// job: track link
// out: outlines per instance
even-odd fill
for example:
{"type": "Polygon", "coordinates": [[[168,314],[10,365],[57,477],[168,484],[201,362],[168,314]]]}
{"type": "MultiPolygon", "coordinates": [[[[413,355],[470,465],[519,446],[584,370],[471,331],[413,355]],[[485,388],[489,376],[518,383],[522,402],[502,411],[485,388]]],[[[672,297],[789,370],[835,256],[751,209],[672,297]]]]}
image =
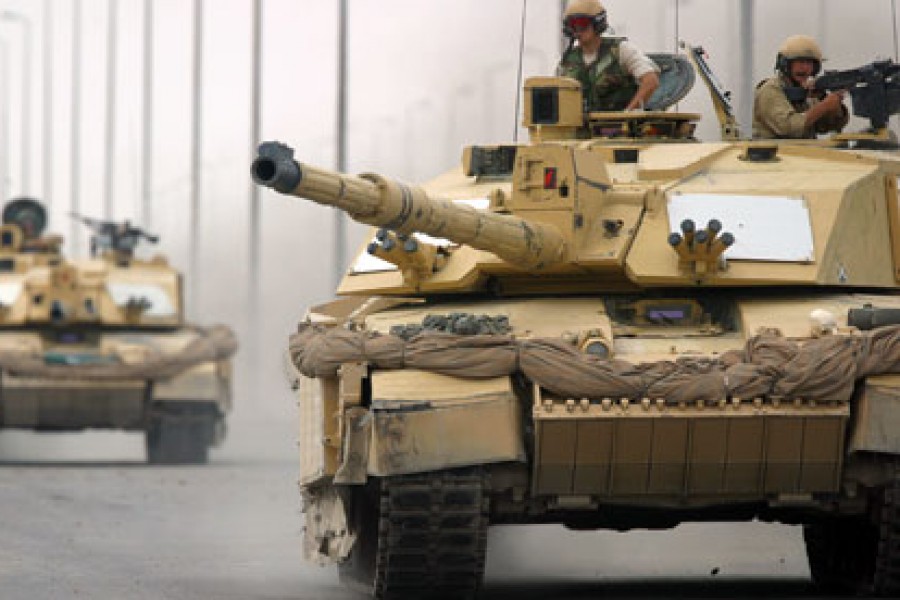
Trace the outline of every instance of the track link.
{"type": "Polygon", "coordinates": [[[383,481],[380,495],[379,540],[375,566],[375,597],[384,600],[415,598],[472,598],[481,586],[485,563],[489,504],[486,477],[479,468],[387,478],[383,481]]]}
{"type": "Polygon", "coordinates": [[[884,492],[884,500],[881,510],[880,526],[875,576],[875,591],[877,595],[887,597],[900,597],[900,465],[895,465],[893,480],[886,488],[884,492]]]}
{"type": "Polygon", "coordinates": [[[809,559],[810,572],[814,583],[824,592],[837,593],[865,593],[865,589],[871,589],[875,565],[875,555],[878,539],[878,528],[862,518],[851,518],[837,519],[833,518],[804,526],[804,538],[809,559]]]}

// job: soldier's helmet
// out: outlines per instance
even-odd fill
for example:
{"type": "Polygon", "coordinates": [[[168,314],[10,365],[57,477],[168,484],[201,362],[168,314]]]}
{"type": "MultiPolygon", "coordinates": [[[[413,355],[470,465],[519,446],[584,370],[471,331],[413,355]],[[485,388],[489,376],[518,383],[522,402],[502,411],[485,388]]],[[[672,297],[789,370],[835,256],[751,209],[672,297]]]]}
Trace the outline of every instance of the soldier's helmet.
{"type": "Polygon", "coordinates": [[[576,26],[581,27],[592,25],[598,34],[602,34],[608,27],[606,10],[599,0],[570,0],[565,9],[563,16],[563,34],[569,37],[573,37],[575,32],[576,26]]]}
{"type": "Polygon", "coordinates": [[[789,75],[790,63],[794,60],[802,59],[814,61],[814,76],[820,72],[822,63],[824,59],[820,47],[813,37],[805,35],[794,35],[785,39],[780,48],[776,60],[776,70],[785,75],[789,75]]]}

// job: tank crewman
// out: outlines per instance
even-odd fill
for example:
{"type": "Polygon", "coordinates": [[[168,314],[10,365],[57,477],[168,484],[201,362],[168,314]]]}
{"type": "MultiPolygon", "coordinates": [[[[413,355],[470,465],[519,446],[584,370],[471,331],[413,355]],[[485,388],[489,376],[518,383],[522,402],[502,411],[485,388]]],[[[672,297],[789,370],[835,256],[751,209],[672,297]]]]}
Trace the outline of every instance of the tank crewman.
{"type": "Polygon", "coordinates": [[[601,36],[607,28],[607,12],[598,0],[570,0],[564,12],[563,23],[563,32],[569,39],[569,47],[564,53],[557,69],[557,75],[574,78],[582,84],[586,111],[614,111],[640,109],[659,85],[659,67],[636,47],[623,38],[601,36]]]}
{"type": "Polygon", "coordinates": [[[817,97],[813,91],[814,77],[820,72],[823,59],[820,47],[814,39],[805,35],[795,35],[787,38],[782,44],[776,58],[776,75],[757,85],[754,102],[753,138],[815,138],[817,133],[840,132],[848,122],[849,114],[843,102],[845,91],[836,91],[817,97]]]}

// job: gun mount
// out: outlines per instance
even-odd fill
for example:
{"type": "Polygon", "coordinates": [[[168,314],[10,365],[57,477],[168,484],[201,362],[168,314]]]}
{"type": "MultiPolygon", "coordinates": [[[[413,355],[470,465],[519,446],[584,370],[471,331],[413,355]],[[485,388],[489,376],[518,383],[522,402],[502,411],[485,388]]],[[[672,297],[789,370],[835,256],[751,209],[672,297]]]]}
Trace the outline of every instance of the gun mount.
{"type": "Polygon", "coordinates": [[[881,60],[854,69],[827,71],[815,81],[814,89],[819,92],[838,90],[848,90],[852,99],[853,115],[869,119],[873,131],[883,130],[887,126],[890,116],[900,112],[900,66],[891,60],[881,60]]]}
{"type": "Polygon", "coordinates": [[[140,228],[132,226],[128,220],[122,222],[104,221],[87,217],[71,212],[70,216],[89,227],[93,233],[90,243],[91,256],[102,256],[108,251],[119,261],[127,261],[132,257],[135,249],[142,239],[154,244],[159,241],[158,236],[150,234],[140,228]]]}
{"type": "Polygon", "coordinates": [[[707,55],[704,49],[699,46],[693,46],[683,41],[679,44],[686,52],[691,62],[708,88],[721,129],[721,136],[723,140],[736,140],[741,138],[740,130],[731,103],[731,92],[725,89],[721,82],[716,77],[706,59],[707,55]]]}

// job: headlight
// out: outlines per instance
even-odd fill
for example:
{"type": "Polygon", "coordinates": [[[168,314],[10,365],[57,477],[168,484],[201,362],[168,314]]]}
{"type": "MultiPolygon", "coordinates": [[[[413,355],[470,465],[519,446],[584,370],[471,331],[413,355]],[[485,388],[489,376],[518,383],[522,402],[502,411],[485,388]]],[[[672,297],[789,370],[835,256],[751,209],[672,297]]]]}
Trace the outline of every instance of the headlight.
{"type": "Polygon", "coordinates": [[[606,359],[612,356],[612,345],[606,338],[595,334],[594,335],[588,334],[579,344],[580,349],[587,354],[606,359]]]}

